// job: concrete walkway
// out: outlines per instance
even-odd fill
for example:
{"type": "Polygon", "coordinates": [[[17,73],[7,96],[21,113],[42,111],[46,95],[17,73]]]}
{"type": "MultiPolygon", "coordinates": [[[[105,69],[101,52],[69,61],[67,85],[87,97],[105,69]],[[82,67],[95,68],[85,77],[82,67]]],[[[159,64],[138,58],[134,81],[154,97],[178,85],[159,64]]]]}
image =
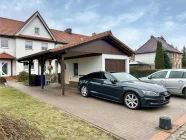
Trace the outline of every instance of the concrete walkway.
{"type": "Polygon", "coordinates": [[[54,84],[47,87],[42,91],[39,87],[30,87],[24,86],[18,83],[12,81],[7,83],[11,86],[19,90],[37,98],[42,101],[57,107],[63,110],[81,118],[100,127],[117,135],[125,139],[130,140],[147,140],[149,139],[158,132],[160,131],[155,128],[158,126],[159,116],[166,115],[170,116],[173,121],[177,119],[186,113],[186,100],[180,97],[173,97],[170,104],[160,108],[149,109],[135,110],[131,110],[120,104],[115,103],[106,101],[91,97],[87,98],[82,97],[77,90],[72,88],[68,88],[65,94],[62,98],[60,95],[60,89],[59,85],[54,84]]]}

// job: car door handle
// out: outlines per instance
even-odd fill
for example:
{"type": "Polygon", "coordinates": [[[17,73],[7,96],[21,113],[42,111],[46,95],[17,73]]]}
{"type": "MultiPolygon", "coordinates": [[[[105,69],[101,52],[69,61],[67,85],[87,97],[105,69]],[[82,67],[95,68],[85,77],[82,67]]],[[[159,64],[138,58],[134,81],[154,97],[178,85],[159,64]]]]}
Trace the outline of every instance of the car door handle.
{"type": "Polygon", "coordinates": [[[164,82],[162,79],[160,82],[164,82]]]}
{"type": "Polygon", "coordinates": [[[184,82],[181,80],[177,81],[180,82],[184,82]]]}

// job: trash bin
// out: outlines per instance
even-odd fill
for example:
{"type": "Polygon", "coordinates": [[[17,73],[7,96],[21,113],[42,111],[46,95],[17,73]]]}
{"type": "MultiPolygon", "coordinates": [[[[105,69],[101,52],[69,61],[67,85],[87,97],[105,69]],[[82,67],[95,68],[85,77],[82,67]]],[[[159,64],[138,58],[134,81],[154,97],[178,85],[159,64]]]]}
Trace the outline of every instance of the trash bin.
{"type": "MultiPolygon", "coordinates": [[[[38,75],[36,76],[37,86],[41,86],[41,75],[38,75]]],[[[46,76],[44,75],[43,81],[44,79],[44,85],[46,85],[46,76]]]]}
{"type": "Polygon", "coordinates": [[[31,84],[30,82],[31,86],[37,86],[36,80],[36,76],[37,75],[33,74],[31,76],[31,84]]]}

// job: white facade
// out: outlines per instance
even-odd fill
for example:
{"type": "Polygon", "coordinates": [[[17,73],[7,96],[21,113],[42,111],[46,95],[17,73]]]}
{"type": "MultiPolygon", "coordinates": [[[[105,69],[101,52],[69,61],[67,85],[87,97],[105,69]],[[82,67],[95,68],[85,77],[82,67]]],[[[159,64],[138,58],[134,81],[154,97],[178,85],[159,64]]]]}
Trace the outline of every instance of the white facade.
{"type": "Polygon", "coordinates": [[[153,65],[154,65],[155,61],[154,63],[155,59],[155,57],[156,53],[147,53],[143,54],[136,54],[135,57],[135,61],[138,61],[153,65]]]}
{"type": "MultiPolygon", "coordinates": [[[[16,41],[16,46],[19,46],[17,47],[16,48],[16,58],[18,58],[32,54],[42,51],[41,49],[42,45],[43,42],[41,41],[34,40],[30,40],[28,41],[32,41],[32,49],[30,50],[25,49],[25,42],[29,40],[25,39],[21,39],[17,38],[16,41]]],[[[17,67],[16,71],[16,75],[20,74],[18,73],[24,70],[27,71],[29,70],[23,69],[23,63],[16,62],[16,67],[17,67]]],[[[38,74],[38,61],[36,60],[34,60],[34,69],[32,69],[32,74],[38,74]]],[[[47,42],[48,46],[48,49],[51,49],[55,47],[55,44],[53,43],[47,42]]]]}
{"type": "Polygon", "coordinates": [[[39,17],[36,17],[20,31],[20,34],[25,35],[40,37],[51,39],[52,39],[52,38],[43,24],[40,20],[39,17]],[[35,32],[35,28],[39,28],[39,32],[37,35],[35,32]]]}
{"type": "MultiPolygon", "coordinates": [[[[75,59],[65,60],[66,69],[65,70],[65,84],[69,84],[70,81],[77,82],[81,76],[86,75],[92,72],[101,71],[105,71],[105,60],[108,59],[114,59],[121,60],[125,61],[125,64],[126,72],[129,73],[129,60],[128,56],[122,55],[117,55],[103,54],[99,56],[95,56],[82,58],[75,59]],[[78,76],[74,76],[74,69],[73,67],[74,63],[78,63],[78,76]]],[[[62,68],[58,67],[57,73],[60,73],[60,69],[62,68]]],[[[56,71],[56,69],[54,66],[54,71],[56,71]]]]}

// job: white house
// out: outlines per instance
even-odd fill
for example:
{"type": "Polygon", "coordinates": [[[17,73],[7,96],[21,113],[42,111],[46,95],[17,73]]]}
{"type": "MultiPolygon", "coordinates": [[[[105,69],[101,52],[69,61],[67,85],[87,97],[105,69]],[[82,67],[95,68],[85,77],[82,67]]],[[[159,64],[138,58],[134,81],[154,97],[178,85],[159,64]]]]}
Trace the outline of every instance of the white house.
{"type": "Polygon", "coordinates": [[[157,37],[151,36],[149,40],[143,45],[138,49],[135,52],[135,61],[139,61],[143,63],[149,64],[150,65],[154,65],[155,61],[156,52],[157,44],[158,41],[162,43],[163,50],[167,52],[172,63],[172,67],[175,68],[182,68],[182,62],[181,55],[182,53],[173,46],[168,43],[163,37],[157,37]]]}
{"type": "Polygon", "coordinates": [[[40,56],[49,55],[47,56],[46,67],[50,62],[53,67],[53,72],[58,73],[60,72],[60,65],[58,65],[57,53],[63,51],[65,52],[65,84],[72,84],[77,82],[80,76],[87,74],[91,72],[103,70],[114,71],[124,71],[129,72],[129,57],[134,53],[129,47],[122,43],[122,42],[112,35],[111,31],[105,32],[98,34],[93,34],[92,36],[88,36],[77,34],[72,33],[72,29],[67,29],[64,31],[60,31],[49,28],[46,23],[41,16],[37,10],[30,18],[24,22],[4,18],[0,18],[0,39],[1,43],[0,50],[0,66],[1,76],[15,76],[19,74],[22,70],[28,71],[29,66],[27,62],[32,59],[31,74],[39,74],[41,73],[39,61],[38,62],[40,56]],[[21,60],[25,60],[18,62],[15,60],[19,58],[26,58],[21,60]]]}

